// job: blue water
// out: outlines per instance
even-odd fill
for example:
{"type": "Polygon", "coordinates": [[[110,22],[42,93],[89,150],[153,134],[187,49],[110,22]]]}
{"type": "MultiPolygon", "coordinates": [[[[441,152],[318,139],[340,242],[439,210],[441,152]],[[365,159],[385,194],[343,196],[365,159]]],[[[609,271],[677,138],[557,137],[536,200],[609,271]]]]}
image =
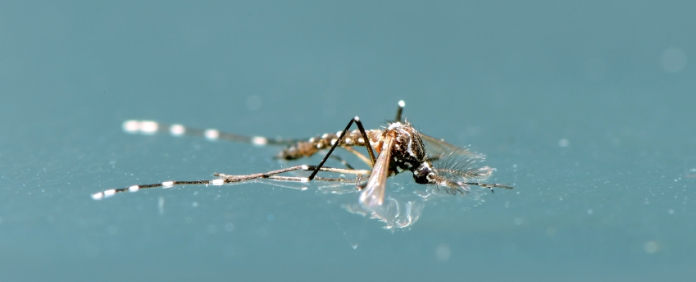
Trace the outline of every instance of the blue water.
{"type": "MultiPolygon", "coordinates": [[[[145,3],[30,2],[0,2],[0,281],[180,281],[203,280],[262,281],[489,280],[504,281],[687,281],[696,274],[696,201],[695,67],[696,25],[693,2],[578,1],[521,3],[415,2],[343,3],[313,2],[149,2],[145,3]],[[290,163],[273,159],[279,148],[158,135],[147,136],[123,133],[123,120],[146,119],[243,134],[302,138],[340,130],[357,114],[368,128],[378,128],[394,117],[398,100],[406,100],[405,117],[420,131],[488,155],[485,164],[497,169],[489,181],[515,185],[515,190],[474,190],[467,196],[420,197],[429,190],[404,174],[388,180],[387,195],[403,203],[412,202],[419,216],[407,228],[387,230],[384,222],[348,212],[360,195],[348,187],[329,187],[325,184],[251,183],[221,186],[189,186],[122,194],[97,202],[89,195],[106,189],[169,180],[209,179],[214,172],[237,174],[262,172],[298,164],[319,162],[319,157],[290,163]]],[[[354,166],[361,162],[342,152],[354,166]]]]}

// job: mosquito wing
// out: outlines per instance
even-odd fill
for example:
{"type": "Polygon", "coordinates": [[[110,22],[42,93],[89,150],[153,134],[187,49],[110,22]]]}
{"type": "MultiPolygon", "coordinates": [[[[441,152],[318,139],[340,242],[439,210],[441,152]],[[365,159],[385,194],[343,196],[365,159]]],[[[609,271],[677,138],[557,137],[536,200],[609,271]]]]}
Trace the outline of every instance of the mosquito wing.
{"type": "Polygon", "coordinates": [[[484,157],[484,155],[457,146],[446,142],[440,139],[435,138],[421,133],[421,137],[424,142],[426,146],[426,152],[429,158],[434,159],[440,159],[446,156],[456,155],[460,155],[461,157],[473,160],[482,160],[484,157]]]}
{"type": "Polygon", "coordinates": [[[376,161],[373,167],[372,172],[366,186],[361,194],[359,202],[364,208],[375,208],[381,206],[383,202],[387,178],[389,177],[389,170],[391,158],[391,149],[394,143],[394,138],[390,136],[385,138],[381,152],[376,161]]]}

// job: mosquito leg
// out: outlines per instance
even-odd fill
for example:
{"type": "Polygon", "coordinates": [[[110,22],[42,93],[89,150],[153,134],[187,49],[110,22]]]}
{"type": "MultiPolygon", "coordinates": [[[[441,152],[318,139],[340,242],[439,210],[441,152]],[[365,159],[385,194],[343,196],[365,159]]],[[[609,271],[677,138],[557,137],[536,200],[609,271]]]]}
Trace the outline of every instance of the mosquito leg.
{"type": "MultiPolygon", "coordinates": [[[[344,147],[342,148],[349,152],[354,154],[355,155],[368,165],[372,166],[372,164],[368,158],[353,148],[351,147],[344,147]]],[[[365,145],[368,146],[370,145],[365,145]]]]}
{"type": "Polygon", "coordinates": [[[231,175],[216,173],[213,175],[220,177],[225,180],[225,183],[245,181],[255,179],[263,179],[265,178],[286,181],[307,182],[313,180],[308,177],[289,177],[281,176],[275,176],[278,174],[293,171],[303,170],[304,171],[324,171],[336,173],[363,175],[368,175],[372,172],[368,170],[345,169],[328,167],[321,167],[310,165],[301,165],[262,173],[244,175],[231,175]]]}
{"type": "Polygon", "coordinates": [[[166,124],[143,120],[142,121],[134,120],[130,120],[123,123],[123,128],[125,132],[132,133],[153,134],[158,133],[169,133],[174,136],[185,136],[202,137],[212,141],[220,140],[238,142],[251,144],[259,146],[270,145],[289,145],[297,142],[297,140],[273,139],[260,136],[245,136],[229,133],[221,132],[216,129],[207,129],[189,128],[179,124],[166,124]]]}
{"type": "Polygon", "coordinates": [[[176,185],[199,185],[203,184],[222,185],[225,181],[221,179],[215,179],[213,180],[208,180],[186,181],[167,181],[155,184],[135,185],[126,188],[110,189],[100,192],[91,195],[94,200],[100,200],[104,198],[112,196],[117,193],[126,192],[135,192],[141,189],[155,188],[160,187],[165,188],[171,188],[176,185]]]}
{"type": "Polygon", "coordinates": [[[329,156],[343,164],[346,168],[350,169],[354,169],[353,167],[344,160],[338,156],[334,155],[329,156]]]}
{"type": "Polygon", "coordinates": [[[316,177],[312,178],[306,177],[284,176],[280,176],[276,174],[299,170],[308,171],[324,171],[338,173],[362,175],[366,175],[370,174],[370,170],[364,170],[346,169],[327,167],[320,167],[308,165],[301,165],[273,171],[269,172],[245,175],[230,175],[215,173],[214,175],[219,177],[226,183],[230,183],[246,181],[257,179],[270,179],[278,181],[295,182],[308,182],[313,180],[318,181],[323,181],[354,182],[343,178],[334,178],[316,177]]]}
{"type": "Polygon", "coordinates": [[[472,185],[479,186],[484,188],[488,188],[492,191],[490,192],[494,192],[493,188],[500,188],[509,189],[513,189],[513,187],[511,186],[500,184],[492,184],[482,183],[478,183],[472,182],[474,183],[464,183],[467,185],[472,185]]]}
{"type": "Polygon", "coordinates": [[[488,188],[498,188],[513,189],[513,187],[511,186],[506,185],[502,184],[497,184],[479,183],[464,183],[468,185],[473,185],[488,188]]]}
{"type": "Polygon", "coordinates": [[[405,106],[405,102],[402,100],[401,99],[398,103],[398,107],[396,116],[395,121],[396,122],[401,122],[402,120],[402,115],[403,109],[405,106]]]}
{"type": "MultiPolygon", "coordinates": [[[[153,184],[135,185],[126,188],[110,189],[100,192],[91,195],[93,199],[98,200],[112,196],[117,193],[126,192],[135,192],[143,189],[156,188],[161,187],[166,189],[181,185],[222,185],[225,183],[232,183],[260,179],[270,179],[279,181],[296,182],[307,182],[313,179],[305,177],[278,176],[277,174],[293,171],[301,170],[306,171],[315,171],[318,169],[322,171],[347,174],[364,175],[369,175],[371,170],[361,170],[324,167],[319,168],[315,166],[305,165],[291,167],[272,171],[264,173],[260,173],[245,175],[229,175],[217,173],[213,175],[220,177],[218,179],[206,180],[184,181],[167,181],[153,184]]],[[[335,178],[315,177],[314,181],[348,182],[352,184],[353,180],[342,178],[335,178]]]]}
{"type": "Polygon", "coordinates": [[[373,164],[375,163],[375,156],[372,147],[369,143],[369,138],[359,118],[357,116],[352,119],[338,137],[336,142],[332,145],[330,149],[322,160],[317,167],[308,178],[310,180],[314,179],[314,178],[324,164],[333,152],[343,139],[354,122],[360,131],[366,143],[366,147],[367,149],[373,164]]]}
{"type": "MultiPolygon", "coordinates": [[[[369,138],[361,122],[357,116],[352,120],[354,120],[366,143],[365,148],[366,146],[371,162],[371,166],[373,166],[376,161],[376,158],[372,147],[370,144],[369,138]]],[[[348,131],[346,130],[345,130],[342,135],[344,135],[348,131]]],[[[339,137],[340,140],[343,137],[339,137]]]]}
{"type": "Polygon", "coordinates": [[[255,179],[271,179],[280,181],[301,182],[308,182],[313,180],[330,181],[346,181],[341,178],[308,177],[290,176],[279,176],[278,174],[286,172],[299,170],[310,171],[325,171],[338,173],[342,173],[362,175],[366,175],[370,174],[370,170],[349,169],[326,167],[321,167],[310,165],[300,165],[262,173],[258,173],[243,175],[230,175],[219,173],[214,174],[222,179],[223,179],[225,183],[229,183],[247,181],[255,179]]]}

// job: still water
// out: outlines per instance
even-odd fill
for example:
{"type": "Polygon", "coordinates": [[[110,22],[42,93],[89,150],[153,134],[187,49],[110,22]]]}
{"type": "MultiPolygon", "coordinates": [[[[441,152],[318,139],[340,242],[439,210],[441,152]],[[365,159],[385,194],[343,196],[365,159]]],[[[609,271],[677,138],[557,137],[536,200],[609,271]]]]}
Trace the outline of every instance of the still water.
{"type": "MultiPolygon", "coordinates": [[[[0,281],[179,281],[202,280],[264,281],[295,280],[330,281],[382,280],[589,281],[688,281],[694,274],[696,243],[696,161],[694,39],[693,3],[689,2],[596,2],[538,3],[393,2],[330,4],[322,2],[149,3],[3,3],[0,12],[0,263],[0,281]],[[340,131],[357,114],[368,129],[380,128],[393,118],[398,100],[406,101],[404,116],[419,131],[486,155],[485,165],[496,169],[488,182],[510,184],[514,190],[474,188],[468,195],[439,194],[405,174],[388,179],[384,214],[369,214],[358,205],[359,193],[349,184],[260,182],[142,190],[95,201],[91,195],[104,190],[165,181],[212,179],[212,173],[250,174],[321,161],[320,155],[299,161],[280,161],[273,158],[282,147],[263,147],[191,137],[129,134],[121,129],[124,120],[151,120],[254,136],[304,138],[340,131]]],[[[340,155],[357,168],[368,168],[345,150],[340,155]]]]}

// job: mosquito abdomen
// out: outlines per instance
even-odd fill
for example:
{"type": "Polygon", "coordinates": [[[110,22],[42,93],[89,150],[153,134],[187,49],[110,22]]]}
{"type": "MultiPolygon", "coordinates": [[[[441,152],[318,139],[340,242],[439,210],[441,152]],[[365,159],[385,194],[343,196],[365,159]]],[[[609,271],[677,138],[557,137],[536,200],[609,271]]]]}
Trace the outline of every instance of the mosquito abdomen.
{"type": "MultiPolygon", "coordinates": [[[[300,141],[281,151],[276,157],[280,159],[293,160],[305,157],[309,157],[321,150],[328,149],[335,143],[338,142],[338,137],[341,132],[335,133],[328,133],[315,137],[311,138],[307,141],[300,141]]],[[[366,142],[362,136],[359,130],[354,130],[346,134],[341,141],[338,146],[342,147],[361,146],[365,146],[366,142]]],[[[373,134],[371,129],[368,133],[371,139],[373,134]]]]}

